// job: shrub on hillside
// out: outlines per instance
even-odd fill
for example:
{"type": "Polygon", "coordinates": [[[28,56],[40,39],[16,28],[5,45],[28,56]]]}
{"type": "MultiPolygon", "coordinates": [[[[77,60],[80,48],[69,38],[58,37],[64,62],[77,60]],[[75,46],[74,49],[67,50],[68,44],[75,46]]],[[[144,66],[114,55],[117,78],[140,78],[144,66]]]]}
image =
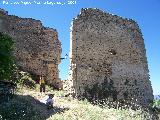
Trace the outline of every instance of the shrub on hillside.
{"type": "Polygon", "coordinates": [[[160,100],[154,100],[153,103],[153,107],[156,112],[160,113],[160,100]]]}
{"type": "Polygon", "coordinates": [[[21,71],[18,72],[18,76],[17,80],[18,78],[17,83],[25,87],[32,89],[33,89],[37,86],[34,84],[36,84],[32,77],[30,73],[21,71]]]}
{"type": "Polygon", "coordinates": [[[14,58],[12,53],[13,49],[13,47],[14,43],[11,37],[7,35],[0,32],[0,80],[11,80],[11,77],[13,73],[14,67],[14,58]]]}

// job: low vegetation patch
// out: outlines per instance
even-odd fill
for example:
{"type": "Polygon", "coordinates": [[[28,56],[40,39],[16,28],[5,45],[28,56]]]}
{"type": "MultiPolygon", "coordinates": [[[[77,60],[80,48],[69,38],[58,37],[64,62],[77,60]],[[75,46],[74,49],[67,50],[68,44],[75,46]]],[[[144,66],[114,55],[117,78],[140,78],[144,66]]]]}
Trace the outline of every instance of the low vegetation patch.
{"type": "Polygon", "coordinates": [[[134,110],[130,108],[126,109],[122,108],[113,108],[106,106],[101,107],[98,105],[94,105],[89,102],[86,99],[82,101],[78,101],[78,100],[68,96],[69,97],[64,97],[65,95],[64,91],[54,91],[50,88],[48,86],[48,92],[44,94],[39,93],[39,91],[37,91],[39,86],[34,90],[23,86],[23,89],[19,89],[15,96],[10,101],[6,102],[0,103],[0,120],[113,120],[158,120],[158,116],[154,116],[156,115],[154,113],[149,111],[149,109],[144,110],[143,108],[139,107],[139,109],[135,110],[134,110]],[[48,110],[46,106],[38,101],[44,97],[49,93],[51,93],[55,94],[54,100],[54,105],[53,109],[48,110]]]}
{"type": "Polygon", "coordinates": [[[0,119],[3,120],[42,120],[43,118],[43,116],[40,116],[40,114],[39,110],[36,109],[32,103],[33,102],[33,98],[28,96],[23,96],[16,95],[13,99],[8,102],[4,102],[0,104],[0,119]]]}

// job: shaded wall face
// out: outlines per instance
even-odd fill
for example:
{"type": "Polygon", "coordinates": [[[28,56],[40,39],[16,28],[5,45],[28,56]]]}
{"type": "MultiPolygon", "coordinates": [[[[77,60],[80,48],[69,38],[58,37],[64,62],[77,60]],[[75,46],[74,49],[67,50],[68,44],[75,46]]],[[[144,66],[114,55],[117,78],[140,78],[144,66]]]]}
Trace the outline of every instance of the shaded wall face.
{"type": "Polygon", "coordinates": [[[71,56],[72,58],[71,63],[72,69],[72,75],[73,85],[78,96],[82,97],[86,97],[90,99],[96,98],[99,99],[108,97],[114,100],[120,100],[124,99],[129,100],[132,98],[137,99],[139,103],[146,104],[148,103],[148,101],[153,99],[151,84],[149,80],[148,68],[147,61],[145,53],[144,42],[140,31],[137,25],[134,21],[130,20],[123,19],[119,17],[104,13],[98,10],[93,10],[90,9],[86,10],[82,10],[81,13],[73,22],[71,37],[72,44],[71,49],[71,56]]]}
{"type": "Polygon", "coordinates": [[[55,84],[59,76],[58,71],[58,65],[60,62],[61,48],[61,44],[59,40],[58,39],[58,34],[55,29],[52,29],[43,27],[41,22],[40,21],[29,18],[20,18],[16,16],[13,16],[5,14],[1,10],[0,15],[0,31],[8,34],[14,39],[15,43],[14,56],[15,54],[17,64],[23,68],[25,70],[37,75],[41,75],[43,74],[46,76],[47,82],[51,84],[55,84]]]}

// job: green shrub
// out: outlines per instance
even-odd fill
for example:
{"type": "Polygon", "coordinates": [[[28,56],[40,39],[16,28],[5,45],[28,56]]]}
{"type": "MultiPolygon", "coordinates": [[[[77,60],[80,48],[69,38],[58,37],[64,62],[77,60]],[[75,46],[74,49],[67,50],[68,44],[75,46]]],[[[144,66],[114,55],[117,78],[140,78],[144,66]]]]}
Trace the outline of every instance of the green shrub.
{"type": "Polygon", "coordinates": [[[14,43],[11,37],[7,35],[0,32],[0,80],[11,80],[11,77],[13,73],[14,67],[14,58],[12,53],[13,49],[13,47],[14,43]]]}
{"type": "Polygon", "coordinates": [[[17,82],[23,86],[28,87],[26,88],[34,89],[36,87],[35,82],[32,78],[32,76],[27,72],[20,71],[18,74],[19,74],[17,82]]]}
{"type": "Polygon", "coordinates": [[[160,115],[160,100],[154,100],[153,103],[153,110],[156,112],[158,112],[156,113],[160,115]]]}
{"type": "Polygon", "coordinates": [[[154,106],[160,107],[160,100],[154,100],[153,103],[154,106]]]}

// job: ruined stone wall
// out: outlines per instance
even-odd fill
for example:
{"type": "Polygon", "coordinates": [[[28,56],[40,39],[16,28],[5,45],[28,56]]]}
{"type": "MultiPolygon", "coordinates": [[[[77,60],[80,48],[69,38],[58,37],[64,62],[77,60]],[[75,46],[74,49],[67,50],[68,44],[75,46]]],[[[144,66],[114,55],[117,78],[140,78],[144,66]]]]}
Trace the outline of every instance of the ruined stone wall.
{"type": "Polygon", "coordinates": [[[61,52],[61,44],[58,38],[58,34],[56,30],[51,28],[47,28],[43,27],[41,21],[32,19],[30,18],[22,18],[12,15],[7,15],[9,14],[5,11],[1,9],[0,12],[0,32],[3,32],[8,34],[14,39],[15,43],[14,56],[15,54],[17,64],[22,67],[22,69],[30,72],[37,75],[45,75],[48,84],[56,85],[57,82],[61,82],[59,80],[59,76],[58,65],[61,61],[60,62],[61,52]]]}
{"type": "Polygon", "coordinates": [[[149,101],[153,99],[153,95],[152,90],[151,83],[149,80],[149,72],[147,63],[146,52],[141,32],[136,22],[130,19],[125,19],[118,16],[109,14],[97,9],[82,9],[80,14],[74,19],[72,24],[70,53],[71,61],[70,60],[71,65],[70,80],[74,81],[73,82],[73,87],[78,97],[86,97],[90,100],[94,98],[101,99],[106,98],[106,97],[112,100],[130,100],[139,101],[136,103],[145,105],[149,103],[149,101]]]}

